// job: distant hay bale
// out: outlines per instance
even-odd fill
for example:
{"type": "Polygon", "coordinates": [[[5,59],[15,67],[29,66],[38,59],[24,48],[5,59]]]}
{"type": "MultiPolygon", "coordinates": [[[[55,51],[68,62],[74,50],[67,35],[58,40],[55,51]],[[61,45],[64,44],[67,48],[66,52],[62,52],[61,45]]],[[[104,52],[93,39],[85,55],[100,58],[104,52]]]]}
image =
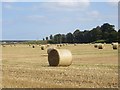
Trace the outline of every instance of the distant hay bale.
{"type": "Polygon", "coordinates": [[[46,46],[45,45],[41,45],[41,50],[45,50],[46,46]]]}
{"type": "Polygon", "coordinates": [[[77,46],[76,42],[75,44],[74,42],[74,46],[77,46]]]}
{"type": "Polygon", "coordinates": [[[112,45],[113,49],[118,49],[118,43],[113,43],[112,45]]]}
{"type": "Polygon", "coordinates": [[[68,44],[69,43],[66,43],[66,47],[68,44]]]}
{"type": "Polygon", "coordinates": [[[102,44],[98,44],[98,49],[103,49],[104,47],[104,45],[102,44]]]}
{"type": "Polygon", "coordinates": [[[51,46],[49,45],[51,44],[47,44],[47,47],[51,46]]]}
{"type": "Polygon", "coordinates": [[[66,49],[53,49],[49,52],[48,57],[48,61],[50,66],[68,66],[72,64],[72,55],[70,51],[66,49]]]}
{"type": "Polygon", "coordinates": [[[11,43],[10,46],[12,47],[11,43]]]}
{"type": "Polygon", "coordinates": [[[35,48],[34,44],[32,47],[33,48],[35,48]]]}
{"type": "Polygon", "coordinates": [[[65,46],[65,44],[62,45],[65,46]]]}
{"type": "Polygon", "coordinates": [[[64,45],[60,44],[60,48],[61,47],[64,45]]]}
{"type": "Polygon", "coordinates": [[[64,45],[60,44],[57,44],[57,47],[62,47],[64,45]]]}
{"type": "Polygon", "coordinates": [[[97,48],[98,46],[98,44],[95,44],[94,47],[97,48]]]}
{"type": "Polygon", "coordinates": [[[4,45],[2,45],[2,47],[7,47],[4,45]]]}
{"type": "Polygon", "coordinates": [[[57,44],[57,48],[58,47],[61,45],[57,44]]]}

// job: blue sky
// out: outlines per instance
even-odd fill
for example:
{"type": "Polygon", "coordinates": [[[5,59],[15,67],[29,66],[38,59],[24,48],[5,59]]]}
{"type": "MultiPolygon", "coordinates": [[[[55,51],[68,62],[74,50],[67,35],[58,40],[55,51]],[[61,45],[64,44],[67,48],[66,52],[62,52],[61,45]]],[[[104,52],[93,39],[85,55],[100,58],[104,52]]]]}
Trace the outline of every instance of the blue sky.
{"type": "Polygon", "coordinates": [[[86,30],[90,30],[95,27],[99,25],[101,26],[103,24],[107,22],[108,23],[115,25],[116,31],[118,27],[118,8],[116,3],[110,2],[2,2],[2,39],[5,40],[32,40],[41,39],[52,34],[52,35],[60,33],[63,34],[65,34],[69,32],[74,32],[76,28],[77,29],[80,29],[81,31],[86,30]]]}

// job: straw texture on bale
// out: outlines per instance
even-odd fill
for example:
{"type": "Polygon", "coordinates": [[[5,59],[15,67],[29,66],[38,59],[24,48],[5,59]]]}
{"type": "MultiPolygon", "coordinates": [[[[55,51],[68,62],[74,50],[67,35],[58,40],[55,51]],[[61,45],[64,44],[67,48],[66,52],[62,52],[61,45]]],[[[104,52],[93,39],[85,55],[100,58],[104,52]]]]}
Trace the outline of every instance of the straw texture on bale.
{"type": "Polygon", "coordinates": [[[72,55],[70,51],[66,49],[53,49],[49,52],[48,57],[48,61],[50,66],[68,66],[72,64],[72,55]]]}
{"type": "Polygon", "coordinates": [[[51,47],[47,49],[47,53],[49,54],[52,49],[57,49],[55,47],[51,47]]]}
{"type": "Polygon", "coordinates": [[[46,46],[44,45],[42,45],[41,48],[41,50],[45,50],[46,46]]]}
{"type": "Polygon", "coordinates": [[[103,44],[99,44],[98,47],[98,49],[103,49],[104,48],[103,44]]]}

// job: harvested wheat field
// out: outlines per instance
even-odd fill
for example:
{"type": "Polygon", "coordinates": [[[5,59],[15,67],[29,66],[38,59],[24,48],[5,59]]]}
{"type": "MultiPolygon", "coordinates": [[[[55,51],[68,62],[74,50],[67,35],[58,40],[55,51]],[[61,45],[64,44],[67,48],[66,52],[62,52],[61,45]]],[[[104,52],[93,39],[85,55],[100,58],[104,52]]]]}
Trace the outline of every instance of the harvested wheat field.
{"type": "Polygon", "coordinates": [[[113,50],[112,46],[109,44],[105,44],[103,49],[94,48],[94,44],[77,44],[75,47],[74,44],[68,44],[67,46],[63,46],[59,48],[62,49],[67,49],[71,51],[73,57],[73,61],[71,65],[66,67],[65,66],[61,66],[55,67],[49,66],[48,60],[47,49],[43,50],[42,51],[40,46],[35,46],[35,48],[33,48],[27,45],[16,45],[16,47],[12,47],[8,46],[2,48],[2,66],[3,70],[2,83],[2,87],[5,88],[117,88],[118,86],[118,50],[113,50]]]}

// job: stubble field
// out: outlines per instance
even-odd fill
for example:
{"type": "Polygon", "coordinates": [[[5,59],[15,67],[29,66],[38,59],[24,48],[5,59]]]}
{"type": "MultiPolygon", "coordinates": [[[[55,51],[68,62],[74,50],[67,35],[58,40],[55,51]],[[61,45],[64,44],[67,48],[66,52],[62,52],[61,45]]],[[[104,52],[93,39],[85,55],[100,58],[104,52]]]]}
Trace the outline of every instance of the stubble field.
{"type": "Polygon", "coordinates": [[[22,45],[10,46],[2,47],[2,87],[5,88],[117,88],[118,86],[118,50],[113,50],[111,45],[109,44],[105,44],[105,48],[100,50],[96,48],[95,49],[93,44],[79,44],[76,46],[69,44],[69,45],[61,47],[61,49],[69,49],[71,52],[73,56],[73,60],[72,65],[71,65],[67,67],[50,67],[48,63],[48,61],[47,50],[42,50],[41,51],[40,46],[35,46],[35,49],[30,46],[26,45],[22,45]]]}

